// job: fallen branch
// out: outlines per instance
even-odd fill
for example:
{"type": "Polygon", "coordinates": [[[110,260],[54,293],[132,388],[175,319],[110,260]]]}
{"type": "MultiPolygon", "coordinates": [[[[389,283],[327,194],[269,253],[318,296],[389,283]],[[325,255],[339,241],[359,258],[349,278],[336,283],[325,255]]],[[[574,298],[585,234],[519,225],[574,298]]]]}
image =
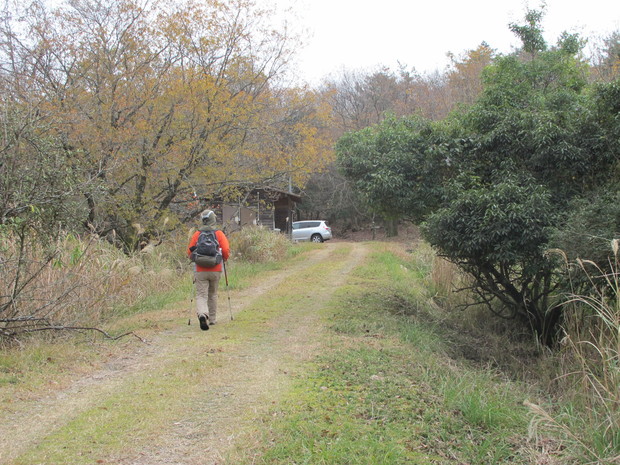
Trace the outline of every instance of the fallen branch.
{"type": "Polygon", "coordinates": [[[54,325],[52,326],[45,326],[33,328],[23,328],[18,331],[10,333],[6,331],[2,331],[1,335],[11,338],[15,338],[20,334],[51,330],[56,331],[74,330],[77,331],[93,331],[101,333],[105,338],[114,341],[122,338],[126,336],[133,336],[145,344],[148,342],[132,331],[115,336],[110,335],[109,333],[99,328],[93,327],[69,326],[64,326],[54,325]]]}

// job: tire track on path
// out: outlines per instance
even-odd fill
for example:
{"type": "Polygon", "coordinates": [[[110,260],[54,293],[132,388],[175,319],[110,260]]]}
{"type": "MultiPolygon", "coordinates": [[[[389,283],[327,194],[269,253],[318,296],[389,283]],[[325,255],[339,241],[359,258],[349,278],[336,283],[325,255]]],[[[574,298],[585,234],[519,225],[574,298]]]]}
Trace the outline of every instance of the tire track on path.
{"type": "MultiPolygon", "coordinates": [[[[312,302],[308,308],[299,307],[288,308],[276,317],[267,321],[259,339],[239,344],[235,350],[218,355],[220,363],[209,374],[209,387],[196,399],[186,417],[176,422],[173,428],[167,431],[153,444],[132,455],[119,458],[118,463],[125,465],[219,465],[223,463],[227,454],[240,438],[245,443],[244,432],[287,391],[302,363],[312,358],[320,350],[321,334],[324,329],[319,310],[328,302],[339,287],[345,283],[350,272],[361,263],[366,254],[366,250],[361,244],[351,244],[351,249],[346,258],[330,267],[323,276],[317,276],[297,286],[291,286],[290,281],[304,272],[290,273],[290,277],[272,285],[270,289],[276,292],[280,284],[299,294],[298,303],[312,302]]],[[[345,246],[333,244],[333,250],[345,246]]],[[[322,255],[321,260],[325,261],[330,258],[322,255]]]]}

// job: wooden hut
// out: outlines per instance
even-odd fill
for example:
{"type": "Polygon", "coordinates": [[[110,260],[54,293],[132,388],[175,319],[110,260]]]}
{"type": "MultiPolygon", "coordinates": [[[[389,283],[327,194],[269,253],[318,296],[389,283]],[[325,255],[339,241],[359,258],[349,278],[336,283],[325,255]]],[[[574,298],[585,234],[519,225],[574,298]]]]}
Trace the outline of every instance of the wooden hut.
{"type": "Polygon", "coordinates": [[[295,194],[271,188],[252,189],[244,197],[240,196],[238,202],[223,202],[214,207],[218,215],[222,220],[223,229],[228,233],[253,225],[261,226],[270,230],[276,230],[286,234],[290,233],[296,205],[301,202],[301,197],[295,194]]]}

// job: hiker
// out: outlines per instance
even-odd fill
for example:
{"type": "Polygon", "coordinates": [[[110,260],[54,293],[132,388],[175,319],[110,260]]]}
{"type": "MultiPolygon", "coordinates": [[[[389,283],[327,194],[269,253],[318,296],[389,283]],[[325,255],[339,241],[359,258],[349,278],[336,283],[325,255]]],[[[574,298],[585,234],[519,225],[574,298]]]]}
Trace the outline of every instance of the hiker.
{"type": "Polygon", "coordinates": [[[230,252],[228,239],[222,231],[216,229],[216,213],[208,209],[202,212],[200,216],[202,224],[192,236],[189,243],[187,252],[189,257],[195,262],[195,268],[194,279],[196,290],[197,314],[201,330],[209,330],[209,325],[216,324],[217,306],[217,293],[222,270],[222,261],[228,260],[230,252]],[[202,249],[209,249],[204,244],[211,246],[213,237],[217,241],[215,245],[216,255],[212,257],[197,257],[196,254],[202,249]],[[203,262],[201,258],[209,259],[203,262]]]}

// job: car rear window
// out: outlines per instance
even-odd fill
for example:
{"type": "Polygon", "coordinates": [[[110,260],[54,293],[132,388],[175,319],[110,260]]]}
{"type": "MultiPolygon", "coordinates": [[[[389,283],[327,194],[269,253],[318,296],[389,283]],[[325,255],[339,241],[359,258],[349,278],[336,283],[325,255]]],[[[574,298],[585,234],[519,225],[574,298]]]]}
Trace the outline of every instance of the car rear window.
{"type": "Polygon", "coordinates": [[[293,226],[294,229],[298,229],[311,228],[319,227],[321,223],[320,221],[303,221],[305,222],[294,223],[293,226]]]}

